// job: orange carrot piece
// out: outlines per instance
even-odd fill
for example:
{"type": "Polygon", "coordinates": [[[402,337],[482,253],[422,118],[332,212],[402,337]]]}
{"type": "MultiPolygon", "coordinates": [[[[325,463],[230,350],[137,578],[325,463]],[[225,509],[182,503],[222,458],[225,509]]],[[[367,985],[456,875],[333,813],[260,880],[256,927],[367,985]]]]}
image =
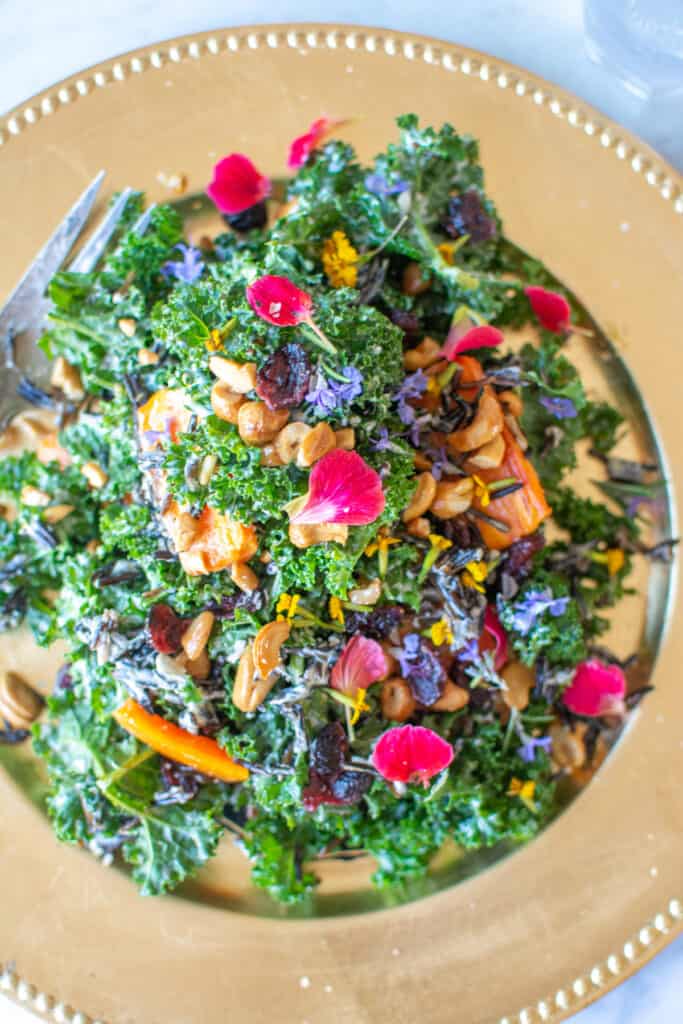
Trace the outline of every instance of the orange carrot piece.
{"type": "Polygon", "coordinates": [[[477,471],[477,476],[487,484],[510,477],[522,481],[524,486],[510,495],[494,500],[484,509],[480,497],[474,499],[473,506],[510,526],[508,532],[501,531],[482,520],[476,521],[486,547],[496,550],[504,550],[517,540],[534,532],[543,521],[551,515],[552,511],[546,500],[543,488],[532,464],[525,456],[517,442],[506,427],[503,431],[506,450],[503,462],[496,468],[477,471]]]}
{"type": "Polygon", "coordinates": [[[242,782],[249,777],[249,770],[234,762],[215,741],[207,737],[194,735],[159,716],[148,712],[132,699],[128,699],[112,714],[119,725],[149,747],[166,758],[190,767],[201,773],[229,782],[242,782]]]}

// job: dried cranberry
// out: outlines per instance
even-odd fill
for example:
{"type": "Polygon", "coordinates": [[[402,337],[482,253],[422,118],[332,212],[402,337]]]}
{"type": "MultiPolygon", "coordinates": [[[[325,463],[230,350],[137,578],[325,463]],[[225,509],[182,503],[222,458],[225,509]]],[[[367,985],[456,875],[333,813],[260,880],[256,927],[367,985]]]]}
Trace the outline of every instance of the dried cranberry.
{"type": "Polygon", "coordinates": [[[69,691],[73,685],[73,680],[70,671],[70,664],[63,664],[59,668],[55,678],[54,687],[54,694],[60,694],[69,691]]]}
{"type": "Polygon", "coordinates": [[[334,804],[336,802],[327,783],[323,778],[312,770],[309,774],[309,781],[302,793],[302,803],[305,810],[311,812],[315,811],[321,804],[334,804]]]}
{"type": "Polygon", "coordinates": [[[258,589],[253,591],[236,593],[223,596],[220,601],[212,602],[207,605],[207,610],[211,611],[217,618],[230,619],[234,617],[237,608],[242,608],[248,611],[256,611],[260,610],[263,604],[263,593],[258,589]]]}
{"type": "Polygon", "coordinates": [[[416,701],[424,706],[430,706],[436,702],[441,695],[445,679],[445,671],[431,643],[420,636],[414,650],[408,654],[404,654],[401,661],[402,673],[407,682],[416,701]]]}
{"type": "Polygon", "coordinates": [[[330,789],[336,803],[343,804],[351,804],[356,802],[371,788],[373,777],[369,772],[361,771],[353,771],[345,770],[330,785],[330,789]]]}
{"type": "Polygon", "coordinates": [[[348,751],[348,741],[343,726],[338,721],[325,726],[312,742],[310,750],[310,772],[315,773],[329,781],[334,779],[342,773],[345,758],[348,751]]]}
{"type": "Polygon", "coordinates": [[[481,547],[483,544],[481,534],[476,524],[463,516],[456,516],[440,524],[440,532],[454,543],[455,548],[462,549],[481,547]]]}
{"type": "Polygon", "coordinates": [[[311,364],[306,350],[297,342],[290,342],[277,349],[257,372],[256,383],[256,392],[271,410],[275,410],[294,407],[302,402],[307,392],[311,374],[311,364]]]}
{"type": "Polygon", "coordinates": [[[505,571],[514,578],[522,578],[527,575],[531,568],[531,562],[534,555],[545,546],[545,536],[540,530],[536,532],[513,543],[508,549],[505,564],[505,571]]]}
{"type": "Polygon", "coordinates": [[[497,234],[497,226],[495,220],[486,213],[479,195],[475,190],[468,190],[463,194],[451,197],[448,204],[447,213],[441,224],[449,236],[457,238],[463,235],[468,235],[471,242],[476,243],[495,238],[497,234]]]}
{"type": "Polygon", "coordinates": [[[349,634],[361,633],[368,638],[376,640],[386,639],[399,624],[403,616],[404,612],[400,605],[386,605],[374,609],[370,612],[362,612],[348,611],[345,615],[345,629],[349,634]]]}
{"type": "Polygon", "coordinates": [[[186,627],[186,623],[166,604],[160,603],[152,607],[149,617],[149,626],[152,644],[159,653],[166,654],[176,654],[180,648],[182,635],[186,627]]]}
{"type": "Polygon", "coordinates": [[[470,696],[469,703],[470,710],[482,713],[490,711],[493,706],[493,692],[489,689],[483,686],[477,686],[469,689],[470,696]]]}
{"type": "Polygon", "coordinates": [[[262,228],[265,224],[267,220],[267,210],[265,202],[259,202],[248,208],[235,214],[223,214],[223,218],[228,225],[238,232],[246,232],[253,229],[262,228]]]}

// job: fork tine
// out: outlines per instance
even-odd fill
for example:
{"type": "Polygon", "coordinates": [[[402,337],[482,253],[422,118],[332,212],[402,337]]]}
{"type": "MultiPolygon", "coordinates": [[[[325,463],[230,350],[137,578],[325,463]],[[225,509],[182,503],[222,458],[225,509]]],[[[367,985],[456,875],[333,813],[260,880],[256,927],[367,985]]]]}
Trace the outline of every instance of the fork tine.
{"type": "Polygon", "coordinates": [[[94,233],[83,248],[71,263],[68,269],[72,272],[89,273],[94,269],[104,252],[106,247],[122,216],[128,201],[132,193],[132,189],[126,188],[121,193],[108,212],[94,233]]]}
{"type": "Polygon", "coordinates": [[[133,226],[132,231],[138,236],[142,236],[145,232],[150,223],[151,217],[155,209],[157,204],[153,204],[146,209],[133,226]]]}

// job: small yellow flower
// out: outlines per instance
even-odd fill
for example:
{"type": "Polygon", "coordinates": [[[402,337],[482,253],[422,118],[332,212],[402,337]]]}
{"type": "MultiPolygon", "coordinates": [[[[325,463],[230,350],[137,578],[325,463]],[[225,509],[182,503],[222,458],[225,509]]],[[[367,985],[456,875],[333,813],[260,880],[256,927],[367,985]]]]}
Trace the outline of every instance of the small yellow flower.
{"type": "Polygon", "coordinates": [[[363,688],[359,688],[356,692],[354,699],[353,712],[350,721],[351,726],[355,725],[358,721],[362,712],[370,711],[370,707],[365,700],[367,690],[363,688]]]}
{"type": "Polygon", "coordinates": [[[474,484],[474,495],[480,501],[482,508],[486,508],[490,503],[490,493],[489,486],[480,477],[473,473],[472,478],[471,478],[474,484]]]}
{"type": "Polygon", "coordinates": [[[365,548],[364,553],[368,558],[378,552],[378,564],[380,577],[384,577],[388,569],[388,550],[390,546],[401,543],[399,539],[384,535],[380,535],[365,548]]]}
{"type": "Polygon", "coordinates": [[[433,394],[437,396],[441,394],[442,386],[439,379],[437,375],[431,375],[428,380],[426,389],[427,393],[433,394]]]}
{"type": "Polygon", "coordinates": [[[469,561],[466,565],[461,575],[461,580],[464,585],[475,589],[484,594],[483,581],[487,578],[488,568],[485,562],[481,561],[469,561]]]}
{"type": "Polygon", "coordinates": [[[604,552],[593,552],[591,557],[594,562],[601,564],[606,565],[610,576],[614,576],[623,568],[625,561],[625,554],[623,550],[618,548],[611,548],[604,552]]]}
{"type": "Polygon", "coordinates": [[[519,797],[528,809],[535,813],[537,809],[533,799],[535,793],[536,783],[532,780],[527,780],[523,781],[515,777],[511,778],[507,795],[511,797],[519,797]]]}
{"type": "Polygon", "coordinates": [[[331,621],[337,621],[343,626],[345,621],[344,612],[339,598],[335,596],[330,596],[328,604],[329,613],[331,621]]]}
{"type": "Polygon", "coordinates": [[[217,351],[223,348],[223,339],[222,332],[218,329],[212,329],[210,332],[205,344],[208,351],[213,352],[217,351]]]}
{"type": "Polygon", "coordinates": [[[343,231],[335,231],[324,243],[322,253],[322,262],[325,273],[333,288],[348,287],[355,287],[357,280],[357,265],[360,258],[359,254],[343,231]]]}
{"type": "Polygon", "coordinates": [[[431,547],[440,552],[447,550],[452,546],[452,541],[451,541],[441,535],[429,533],[428,537],[431,547]]]}
{"type": "Polygon", "coordinates": [[[278,620],[293,619],[296,614],[300,599],[300,595],[290,595],[284,592],[279,598],[276,607],[276,611],[278,620]],[[287,613],[285,617],[283,612],[287,613]]]}
{"type": "Polygon", "coordinates": [[[454,250],[455,246],[453,242],[445,242],[438,245],[437,248],[442,258],[447,265],[454,265],[454,250]]]}
{"type": "Polygon", "coordinates": [[[454,639],[452,631],[449,624],[445,618],[443,618],[432,624],[430,628],[430,638],[433,644],[438,647],[445,643],[452,644],[454,639]]]}

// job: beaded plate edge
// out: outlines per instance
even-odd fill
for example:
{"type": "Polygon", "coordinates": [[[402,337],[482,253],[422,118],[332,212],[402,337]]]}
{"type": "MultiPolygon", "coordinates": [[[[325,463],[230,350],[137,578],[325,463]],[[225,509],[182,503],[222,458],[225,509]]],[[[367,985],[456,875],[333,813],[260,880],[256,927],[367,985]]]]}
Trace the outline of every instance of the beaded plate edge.
{"type": "MultiPolygon", "coordinates": [[[[519,69],[499,66],[495,59],[482,59],[448,43],[437,44],[423,39],[412,39],[386,31],[363,28],[302,27],[218,31],[201,37],[178,40],[106,63],[44,91],[0,120],[0,151],[34,124],[102,88],[125,82],[130,77],[180,62],[259,48],[274,49],[284,46],[300,52],[318,48],[358,50],[427,63],[450,73],[462,73],[510,90],[592,137],[667,201],[675,213],[683,215],[683,180],[652,151],[640,151],[630,138],[623,138],[617,126],[584,106],[553,95],[552,86],[519,69]]],[[[667,945],[683,928],[683,903],[674,897],[667,907],[622,944],[620,951],[611,954],[563,988],[516,1013],[499,1019],[495,1024],[553,1024],[584,1007],[617,984],[667,945]]],[[[0,992],[59,1024],[107,1024],[42,992],[16,973],[14,963],[0,963],[0,992]]]]}

